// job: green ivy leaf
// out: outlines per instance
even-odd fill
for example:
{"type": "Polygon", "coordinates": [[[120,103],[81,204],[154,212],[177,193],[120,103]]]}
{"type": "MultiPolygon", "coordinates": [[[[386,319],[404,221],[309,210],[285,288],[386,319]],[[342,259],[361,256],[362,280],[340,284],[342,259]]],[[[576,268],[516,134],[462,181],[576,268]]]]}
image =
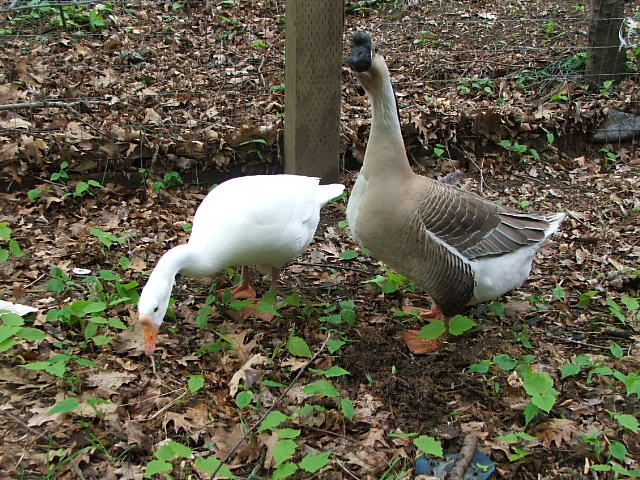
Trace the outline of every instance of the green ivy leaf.
{"type": "Polygon", "coordinates": [[[267,379],[268,380],[263,380],[262,385],[270,387],[285,388],[288,386],[282,383],[273,381],[267,379]]]}
{"type": "Polygon", "coordinates": [[[186,446],[172,440],[171,440],[166,444],[173,452],[175,457],[189,458],[192,454],[192,449],[186,446]]]}
{"type": "Polygon", "coordinates": [[[595,471],[606,472],[613,470],[611,469],[613,468],[609,465],[605,464],[592,464],[590,468],[595,471]]]}
{"type": "Polygon", "coordinates": [[[110,327],[119,329],[123,330],[128,329],[128,326],[122,322],[119,318],[115,317],[111,317],[107,319],[107,323],[110,327]]]}
{"type": "Polygon", "coordinates": [[[299,464],[302,469],[310,473],[314,473],[326,466],[329,462],[329,457],[331,453],[331,450],[329,450],[316,455],[308,454],[301,460],[299,464]]]}
{"type": "Polygon", "coordinates": [[[306,342],[301,338],[294,335],[290,335],[287,341],[287,350],[294,356],[310,358],[312,354],[306,342]]]}
{"type": "Polygon", "coordinates": [[[443,320],[435,320],[431,322],[422,327],[422,328],[418,334],[418,337],[425,339],[434,339],[438,338],[444,334],[446,330],[443,320]]]}
{"type": "Polygon", "coordinates": [[[204,379],[203,375],[191,375],[188,380],[188,387],[191,392],[194,393],[198,392],[199,390],[203,388],[204,384],[204,379]]]}
{"type": "Polygon", "coordinates": [[[9,227],[7,222],[0,222],[0,240],[8,241],[11,237],[12,233],[12,229],[9,227]]]}
{"type": "Polygon", "coordinates": [[[630,311],[636,310],[640,309],[640,304],[637,298],[627,297],[629,296],[625,296],[621,297],[620,302],[625,305],[626,308],[630,311]]]}
{"type": "Polygon", "coordinates": [[[93,342],[98,346],[102,346],[108,344],[114,339],[110,336],[105,334],[103,335],[99,335],[92,337],[93,342]]]}
{"type": "Polygon", "coordinates": [[[456,315],[450,319],[449,324],[449,331],[453,336],[458,336],[464,333],[477,324],[472,319],[467,316],[463,315],[456,315]]]}
{"type": "Polygon", "coordinates": [[[80,316],[91,313],[95,313],[100,312],[105,310],[107,306],[106,303],[99,301],[89,301],[80,299],[75,301],[69,305],[72,314],[80,316]]]}
{"type": "Polygon", "coordinates": [[[346,398],[342,398],[340,401],[340,407],[343,414],[348,420],[352,421],[355,415],[355,411],[352,400],[346,398]]]}
{"type": "Polygon", "coordinates": [[[613,457],[622,463],[623,463],[628,453],[626,446],[622,443],[618,441],[611,441],[609,445],[609,452],[611,455],[613,457]]]}
{"type": "Polygon", "coordinates": [[[346,344],[346,342],[345,341],[331,338],[327,341],[327,348],[329,353],[332,354],[339,350],[342,346],[346,344]]]}
{"type": "Polygon", "coordinates": [[[30,327],[21,327],[16,335],[21,338],[28,341],[37,341],[42,340],[46,337],[46,333],[38,329],[30,327]]]}
{"type": "Polygon", "coordinates": [[[6,340],[0,342],[0,353],[3,352],[7,351],[13,347],[18,344],[18,342],[14,340],[10,339],[4,339],[6,340]]]}
{"type": "Polygon", "coordinates": [[[253,393],[249,390],[244,390],[237,393],[235,400],[236,406],[241,409],[242,409],[250,405],[253,399],[253,393]]]}
{"type": "Polygon", "coordinates": [[[350,260],[358,257],[359,253],[355,250],[345,250],[339,254],[339,257],[344,260],[350,260]]]}
{"type": "MultiPolygon", "coordinates": [[[[206,458],[202,457],[198,457],[195,461],[195,466],[211,476],[221,462],[220,460],[213,456],[211,456],[206,458]]],[[[227,465],[223,465],[220,469],[216,475],[216,478],[238,479],[239,478],[232,473],[227,465]]]]}
{"type": "Polygon", "coordinates": [[[279,411],[275,410],[270,412],[260,426],[258,430],[260,432],[268,429],[273,430],[277,427],[289,418],[284,414],[279,411]]]}
{"type": "Polygon", "coordinates": [[[120,281],[120,276],[110,270],[99,270],[98,272],[98,276],[102,279],[106,280],[107,281],[120,281]]]}
{"type": "Polygon", "coordinates": [[[507,354],[501,354],[494,356],[493,361],[499,368],[506,371],[511,370],[517,366],[518,362],[517,360],[512,358],[507,354]]]}
{"type": "Polygon", "coordinates": [[[2,342],[12,337],[18,333],[21,329],[22,328],[18,326],[14,326],[0,325],[0,342],[2,342]]]}
{"type": "Polygon", "coordinates": [[[74,397],[69,397],[69,398],[62,400],[54,405],[47,413],[47,414],[51,415],[61,413],[68,413],[76,409],[80,404],[79,400],[74,397]]]}
{"type": "Polygon", "coordinates": [[[272,480],[279,480],[288,477],[292,475],[297,471],[298,467],[295,463],[283,463],[277,467],[272,474],[272,480]]]}
{"type": "Polygon", "coordinates": [[[7,326],[16,327],[20,327],[24,325],[24,320],[20,315],[13,313],[7,312],[1,314],[2,323],[7,326]]]}
{"type": "Polygon", "coordinates": [[[431,436],[422,435],[413,440],[414,445],[420,450],[425,453],[439,457],[443,457],[443,452],[441,444],[431,436]]]}
{"type": "Polygon", "coordinates": [[[509,460],[509,461],[514,462],[521,459],[530,454],[531,453],[527,451],[520,448],[514,447],[513,449],[513,453],[506,455],[509,460]]]}
{"type": "Polygon", "coordinates": [[[624,356],[624,353],[622,347],[618,344],[614,342],[609,346],[609,349],[611,353],[615,358],[620,359],[624,356]]]}
{"type": "Polygon", "coordinates": [[[159,448],[158,449],[154,454],[155,457],[159,460],[171,460],[175,457],[175,453],[173,449],[169,444],[170,443],[166,443],[159,448]]]}
{"type": "Polygon", "coordinates": [[[301,431],[300,429],[286,428],[282,428],[277,431],[277,434],[279,438],[284,439],[289,439],[296,438],[300,435],[301,431]]]}
{"type": "Polygon", "coordinates": [[[544,372],[533,372],[523,375],[523,380],[525,391],[532,397],[531,401],[535,406],[548,413],[555,403],[557,396],[557,392],[553,387],[553,380],[549,375],[544,372]]]}
{"type": "Polygon", "coordinates": [[[578,375],[576,374],[580,373],[581,368],[580,365],[577,365],[573,363],[567,363],[562,365],[560,369],[561,373],[561,378],[565,378],[571,376],[578,375]]]}
{"type": "Polygon", "coordinates": [[[342,367],[335,365],[326,370],[318,370],[312,369],[313,371],[322,375],[328,378],[336,377],[346,375],[350,375],[350,373],[342,367]]]}
{"type": "Polygon", "coordinates": [[[635,433],[638,433],[638,428],[639,426],[638,421],[633,415],[627,414],[620,414],[606,410],[622,427],[623,427],[635,433]]]}
{"type": "Polygon", "coordinates": [[[524,432],[513,432],[508,434],[496,437],[496,440],[500,440],[505,442],[509,444],[517,443],[521,439],[528,441],[532,441],[536,440],[536,438],[524,432]]]}
{"type": "Polygon", "coordinates": [[[467,372],[470,373],[479,373],[484,374],[488,372],[491,364],[492,364],[492,361],[488,360],[483,360],[479,362],[471,365],[467,368],[467,372]]]}
{"type": "Polygon", "coordinates": [[[9,250],[14,257],[23,257],[25,254],[20,247],[17,241],[13,240],[8,241],[9,250]]]}
{"type": "Polygon", "coordinates": [[[157,474],[171,472],[173,468],[171,464],[161,460],[151,460],[147,465],[145,469],[145,477],[150,477],[157,474]]]}
{"type": "Polygon", "coordinates": [[[564,288],[559,285],[557,285],[551,292],[553,296],[556,300],[563,301],[565,297],[565,292],[564,288]]]}
{"type": "Polygon", "coordinates": [[[292,457],[295,452],[297,445],[295,441],[290,439],[279,439],[271,452],[277,465],[279,465],[287,460],[292,457]]]}
{"type": "Polygon", "coordinates": [[[525,426],[529,424],[540,412],[541,410],[535,405],[531,402],[525,406],[523,411],[525,419],[525,426]]]}
{"type": "Polygon", "coordinates": [[[319,394],[324,395],[328,397],[333,398],[340,396],[339,392],[335,388],[332,384],[325,380],[318,380],[314,382],[305,386],[301,389],[303,393],[311,395],[315,394],[319,394]]]}
{"type": "Polygon", "coordinates": [[[500,317],[504,317],[505,315],[505,309],[503,304],[499,302],[495,301],[491,302],[487,305],[487,307],[488,311],[491,312],[500,317]]]}

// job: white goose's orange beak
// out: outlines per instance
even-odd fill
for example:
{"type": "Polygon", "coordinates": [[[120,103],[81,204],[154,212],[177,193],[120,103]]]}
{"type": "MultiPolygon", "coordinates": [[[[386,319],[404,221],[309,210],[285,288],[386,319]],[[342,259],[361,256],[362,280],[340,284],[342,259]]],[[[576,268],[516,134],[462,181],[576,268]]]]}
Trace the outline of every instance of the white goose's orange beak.
{"type": "Polygon", "coordinates": [[[144,351],[147,356],[152,356],[155,351],[159,327],[152,322],[151,319],[145,316],[140,316],[139,321],[143,328],[144,336],[144,351]]]}

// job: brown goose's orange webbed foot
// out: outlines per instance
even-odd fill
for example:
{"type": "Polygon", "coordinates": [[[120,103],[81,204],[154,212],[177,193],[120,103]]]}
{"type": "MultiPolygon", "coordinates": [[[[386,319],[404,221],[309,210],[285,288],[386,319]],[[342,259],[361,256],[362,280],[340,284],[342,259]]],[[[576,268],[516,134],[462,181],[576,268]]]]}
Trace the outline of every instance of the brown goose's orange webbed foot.
{"type": "MultiPolygon", "coordinates": [[[[439,350],[445,342],[440,339],[423,339],[418,336],[419,331],[415,330],[406,330],[398,333],[397,336],[403,339],[411,352],[417,354],[431,353],[439,350]]],[[[412,314],[417,310],[418,314],[425,320],[429,321],[442,320],[448,323],[444,314],[436,304],[432,302],[432,309],[427,309],[421,308],[410,305],[404,305],[403,312],[412,314]]]]}

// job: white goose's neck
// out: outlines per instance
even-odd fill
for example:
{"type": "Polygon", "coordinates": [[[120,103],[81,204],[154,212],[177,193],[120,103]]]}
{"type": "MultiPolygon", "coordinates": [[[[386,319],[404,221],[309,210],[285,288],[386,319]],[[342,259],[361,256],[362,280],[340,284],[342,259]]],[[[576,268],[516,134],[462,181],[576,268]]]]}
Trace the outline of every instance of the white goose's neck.
{"type": "Polygon", "coordinates": [[[213,272],[214,267],[207,263],[209,259],[197,254],[189,244],[185,244],[174,247],[168,251],[161,257],[151,275],[149,282],[156,279],[167,279],[172,283],[177,273],[184,272],[192,276],[203,276],[213,272]]]}
{"type": "Polygon", "coordinates": [[[402,135],[395,96],[387,68],[381,74],[380,82],[375,87],[367,90],[368,97],[372,108],[372,118],[371,129],[365,155],[363,171],[367,177],[377,177],[381,178],[387,176],[409,175],[413,174],[406,156],[404,143],[402,135]]]}

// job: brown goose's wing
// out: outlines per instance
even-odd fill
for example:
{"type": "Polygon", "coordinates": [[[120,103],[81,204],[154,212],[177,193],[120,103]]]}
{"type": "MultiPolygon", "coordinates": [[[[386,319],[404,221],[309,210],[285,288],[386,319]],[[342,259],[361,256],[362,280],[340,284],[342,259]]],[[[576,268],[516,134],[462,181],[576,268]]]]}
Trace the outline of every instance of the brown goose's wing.
{"type": "Polygon", "coordinates": [[[507,211],[475,195],[428,180],[425,184],[425,193],[419,205],[419,214],[425,229],[442,241],[468,259],[505,254],[526,246],[535,244],[544,239],[553,217],[536,216],[507,211]]]}

